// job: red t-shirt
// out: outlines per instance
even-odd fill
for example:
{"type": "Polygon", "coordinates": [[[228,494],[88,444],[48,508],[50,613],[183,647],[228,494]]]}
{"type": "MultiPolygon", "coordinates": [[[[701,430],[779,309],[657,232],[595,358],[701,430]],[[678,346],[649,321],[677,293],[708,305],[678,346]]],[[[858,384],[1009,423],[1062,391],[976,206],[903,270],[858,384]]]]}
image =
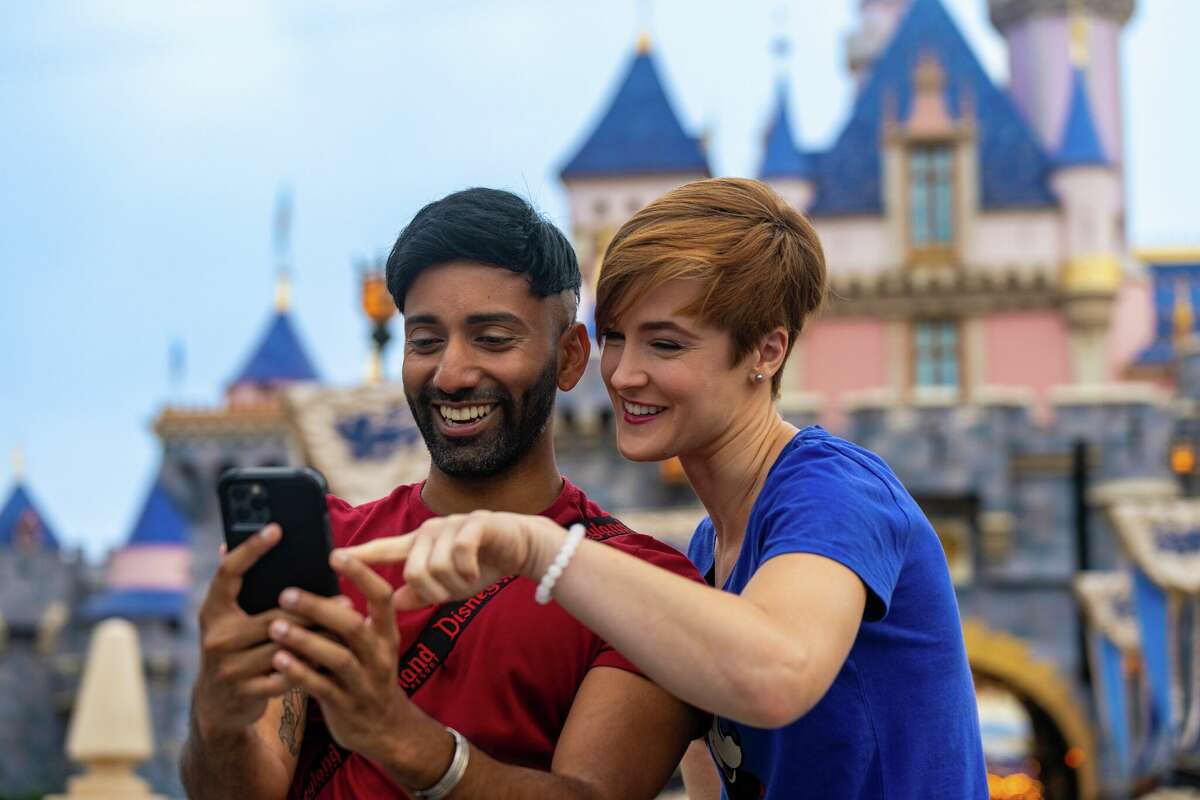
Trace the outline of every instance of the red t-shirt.
{"type": "MultiPolygon", "coordinates": [[[[549,771],[556,743],[586,672],[594,666],[615,667],[640,674],[636,667],[554,603],[542,606],[534,602],[535,583],[525,578],[509,578],[454,607],[426,608],[397,614],[402,653],[398,679],[416,705],[433,718],[461,732],[473,746],[506,763],[549,771]],[[450,648],[443,661],[438,655],[450,648]]],[[[289,797],[319,800],[371,797],[406,797],[372,761],[333,744],[316,703],[310,700],[304,740],[289,797]]],[[[701,578],[685,555],[653,538],[630,531],[585,496],[582,491],[566,480],[558,499],[541,514],[565,526],[583,522],[588,536],[694,580],[701,578]]],[[[328,505],[335,546],[348,546],[409,532],[436,515],[420,499],[421,483],[397,487],[388,497],[355,507],[331,495],[328,505]]],[[[378,571],[395,586],[403,585],[403,565],[384,565],[378,571]]],[[[343,579],[341,589],[365,615],[366,601],[354,585],[343,579]]]]}

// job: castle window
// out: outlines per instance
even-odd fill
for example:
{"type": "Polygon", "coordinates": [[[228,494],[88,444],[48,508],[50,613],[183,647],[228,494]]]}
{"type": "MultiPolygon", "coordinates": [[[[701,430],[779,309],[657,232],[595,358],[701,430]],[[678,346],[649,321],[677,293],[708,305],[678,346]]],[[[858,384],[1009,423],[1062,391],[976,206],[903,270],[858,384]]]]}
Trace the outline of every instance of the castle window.
{"type": "Polygon", "coordinates": [[[958,387],[960,379],[960,358],[959,335],[957,323],[949,320],[924,320],[914,323],[914,375],[916,387],[958,387]]]}
{"type": "Polygon", "coordinates": [[[951,246],[954,237],[953,214],[953,170],[952,147],[948,144],[924,144],[913,146],[909,152],[909,210],[911,243],[914,249],[939,248],[951,246]]]}

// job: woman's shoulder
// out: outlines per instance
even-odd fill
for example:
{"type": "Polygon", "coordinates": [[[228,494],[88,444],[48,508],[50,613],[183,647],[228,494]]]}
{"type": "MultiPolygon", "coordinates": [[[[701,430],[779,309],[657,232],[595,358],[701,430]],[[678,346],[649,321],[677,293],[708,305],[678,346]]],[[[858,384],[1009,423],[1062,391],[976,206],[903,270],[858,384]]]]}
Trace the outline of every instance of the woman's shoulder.
{"type": "Polygon", "coordinates": [[[783,450],[768,475],[767,484],[780,484],[799,478],[829,482],[851,477],[878,481],[889,486],[898,481],[884,460],[874,453],[854,443],[830,433],[819,426],[811,426],[798,432],[783,450]]]}

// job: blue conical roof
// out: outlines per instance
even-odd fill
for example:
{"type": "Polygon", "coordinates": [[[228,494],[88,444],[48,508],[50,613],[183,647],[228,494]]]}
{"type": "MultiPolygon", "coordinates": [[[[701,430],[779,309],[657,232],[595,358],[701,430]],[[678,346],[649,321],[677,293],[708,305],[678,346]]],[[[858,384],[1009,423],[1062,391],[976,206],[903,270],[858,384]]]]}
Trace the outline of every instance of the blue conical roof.
{"type": "Polygon", "coordinates": [[[812,174],[812,163],[806,154],[796,146],[789,119],[788,98],[785,84],[781,80],[777,87],[775,112],[767,134],[765,151],[759,177],[767,180],[775,178],[809,178],[812,174]]]}
{"type": "Polygon", "coordinates": [[[897,119],[908,119],[914,94],[913,73],[922,56],[934,55],[947,74],[945,103],[952,116],[960,117],[965,101],[970,103],[977,123],[981,202],[985,208],[1053,206],[1057,203],[1047,183],[1048,158],[1008,95],[994,85],[963,36],[939,0],[914,0],[887,47],[880,55],[856,100],[848,121],[832,148],[815,159],[818,188],[811,214],[881,213],[883,208],[880,147],[885,105],[894,109],[897,119]]]}
{"type": "Polygon", "coordinates": [[[12,547],[17,544],[28,545],[36,545],[41,549],[57,550],[59,546],[58,538],[23,484],[17,482],[0,512],[0,548],[12,547]]]}
{"type": "Polygon", "coordinates": [[[1055,159],[1056,165],[1061,167],[1095,165],[1105,165],[1109,163],[1097,132],[1088,96],[1086,76],[1082,68],[1076,67],[1073,71],[1070,106],[1061,144],[1055,159]]]}
{"type": "Polygon", "coordinates": [[[236,385],[245,383],[268,384],[296,381],[318,381],[318,375],[303,346],[288,313],[284,311],[278,311],[273,316],[264,335],[241,371],[232,383],[236,385]]]}
{"type": "Polygon", "coordinates": [[[152,486],[143,505],[140,515],[126,546],[149,545],[187,545],[190,540],[190,531],[187,519],[183,515],[160,482],[156,480],[152,486]]]}
{"type": "Polygon", "coordinates": [[[580,177],[641,174],[692,174],[709,175],[709,168],[699,140],[691,137],[685,132],[669,101],[650,52],[646,48],[635,55],[621,84],[604,115],[583,144],[562,170],[561,177],[565,179],[580,177]]]}

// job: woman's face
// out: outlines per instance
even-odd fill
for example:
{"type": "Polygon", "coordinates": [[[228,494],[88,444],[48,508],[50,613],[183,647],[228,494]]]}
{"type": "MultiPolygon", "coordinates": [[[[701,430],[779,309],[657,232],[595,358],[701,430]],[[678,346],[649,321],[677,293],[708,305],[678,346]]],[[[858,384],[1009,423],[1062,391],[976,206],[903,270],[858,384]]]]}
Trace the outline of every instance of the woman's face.
{"type": "Polygon", "coordinates": [[[650,291],[602,334],[601,372],[615,411],[617,444],[622,455],[634,461],[649,461],[704,452],[734,427],[741,414],[748,411],[752,394],[748,356],[738,366],[731,366],[732,340],[729,334],[678,312],[699,298],[700,288],[695,281],[675,280],[650,291]]]}

